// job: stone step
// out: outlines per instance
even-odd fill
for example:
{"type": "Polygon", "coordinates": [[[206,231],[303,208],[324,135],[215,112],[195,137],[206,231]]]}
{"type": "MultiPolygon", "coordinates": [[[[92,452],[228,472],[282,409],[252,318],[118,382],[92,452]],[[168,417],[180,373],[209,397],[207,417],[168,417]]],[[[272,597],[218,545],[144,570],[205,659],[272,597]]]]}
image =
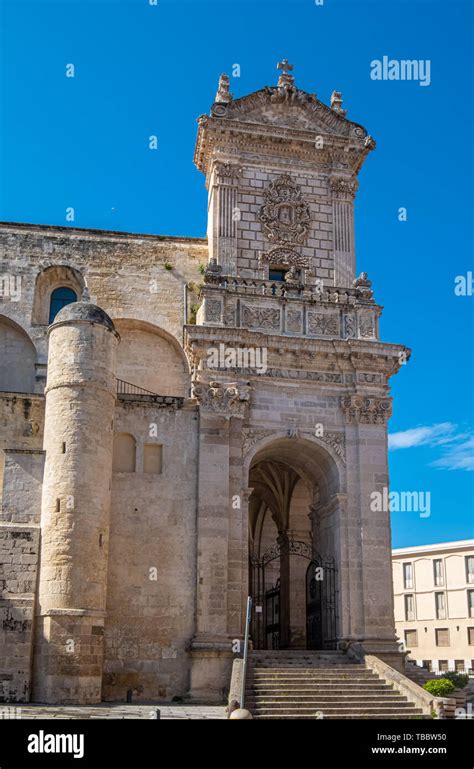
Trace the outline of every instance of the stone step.
{"type": "MultiPolygon", "coordinates": [[[[380,719],[387,720],[423,720],[430,719],[430,716],[419,713],[400,713],[394,712],[389,715],[385,713],[373,712],[369,714],[360,714],[356,716],[352,715],[330,715],[324,714],[324,720],[354,720],[355,717],[359,720],[376,720],[380,719]]],[[[316,720],[317,716],[315,714],[309,715],[280,714],[266,715],[261,715],[255,714],[252,718],[263,720],[279,720],[283,719],[294,720],[316,720]]]]}
{"type": "Polygon", "coordinates": [[[312,703],[316,702],[322,705],[326,704],[339,703],[347,706],[367,703],[371,704],[398,703],[409,705],[407,698],[401,695],[382,695],[366,696],[356,695],[350,696],[346,695],[330,696],[289,695],[288,694],[271,696],[261,695],[254,697],[250,696],[246,696],[246,702],[260,705],[263,704],[286,704],[290,702],[297,704],[312,703]]]}
{"type": "Polygon", "coordinates": [[[262,650],[253,650],[248,653],[255,657],[262,656],[276,656],[285,655],[294,657],[301,656],[339,656],[346,657],[345,653],[338,650],[320,650],[298,649],[279,649],[275,650],[266,649],[262,650]]]}
{"type": "Polygon", "coordinates": [[[375,676],[356,675],[354,676],[345,676],[341,674],[335,675],[297,675],[285,674],[283,675],[257,675],[253,677],[254,683],[275,683],[286,684],[303,682],[314,683],[319,682],[322,684],[326,682],[340,683],[361,682],[361,683],[372,680],[378,680],[375,676]]]}
{"type": "Polygon", "coordinates": [[[319,666],[296,665],[292,666],[284,665],[279,666],[273,665],[259,665],[257,666],[247,668],[249,672],[257,673],[261,671],[265,673],[275,671],[275,673],[290,672],[302,673],[302,671],[315,672],[323,672],[334,673],[339,671],[345,674],[350,674],[364,671],[368,673],[372,672],[362,666],[352,665],[339,666],[341,665],[319,666]]]}
{"type": "Polygon", "coordinates": [[[264,688],[258,689],[246,689],[245,694],[246,698],[253,697],[276,697],[285,695],[299,697],[343,697],[345,696],[352,697],[357,695],[361,697],[373,697],[377,695],[391,694],[394,690],[389,687],[384,687],[380,686],[372,689],[359,689],[357,686],[352,689],[327,689],[319,687],[312,689],[268,689],[264,688]]]}
{"type": "Polygon", "coordinates": [[[260,707],[255,709],[255,713],[251,714],[258,716],[279,715],[310,716],[320,712],[323,717],[332,716],[338,717],[345,714],[357,718],[364,715],[373,715],[377,714],[383,717],[384,715],[389,716],[393,713],[401,714],[422,715],[422,710],[414,707],[404,708],[394,705],[392,706],[384,706],[364,707],[360,706],[343,709],[339,707],[297,707],[285,706],[280,708],[276,707],[260,707]]]}

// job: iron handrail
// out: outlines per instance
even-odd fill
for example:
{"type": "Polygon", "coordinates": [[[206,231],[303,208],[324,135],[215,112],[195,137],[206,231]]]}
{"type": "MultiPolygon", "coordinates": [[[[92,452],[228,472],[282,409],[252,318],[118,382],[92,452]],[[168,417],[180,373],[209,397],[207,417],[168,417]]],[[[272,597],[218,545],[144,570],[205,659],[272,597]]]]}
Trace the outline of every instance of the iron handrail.
{"type": "Polygon", "coordinates": [[[244,709],[246,677],[248,654],[248,647],[250,626],[252,605],[252,597],[248,595],[247,601],[244,646],[242,673],[241,683],[240,702],[240,708],[244,709]]]}

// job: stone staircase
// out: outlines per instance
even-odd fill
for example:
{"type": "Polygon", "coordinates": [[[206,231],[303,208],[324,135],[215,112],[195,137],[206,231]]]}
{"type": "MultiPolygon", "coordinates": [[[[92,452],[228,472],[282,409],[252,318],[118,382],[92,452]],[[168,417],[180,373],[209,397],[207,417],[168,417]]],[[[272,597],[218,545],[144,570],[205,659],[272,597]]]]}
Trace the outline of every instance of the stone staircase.
{"type": "Polygon", "coordinates": [[[277,651],[254,651],[249,653],[246,687],[245,707],[258,719],[411,719],[430,718],[363,664],[353,661],[342,652],[328,651],[281,650],[277,651]]]}

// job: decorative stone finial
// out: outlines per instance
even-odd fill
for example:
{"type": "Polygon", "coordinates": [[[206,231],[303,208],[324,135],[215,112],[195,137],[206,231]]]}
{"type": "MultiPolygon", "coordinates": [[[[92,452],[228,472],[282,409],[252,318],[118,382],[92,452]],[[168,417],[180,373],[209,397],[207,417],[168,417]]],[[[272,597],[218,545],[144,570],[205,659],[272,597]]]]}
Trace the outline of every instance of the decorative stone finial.
{"type": "Polygon", "coordinates": [[[290,85],[294,84],[294,77],[288,73],[293,70],[293,65],[289,63],[286,58],[281,61],[277,63],[277,69],[282,71],[278,81],[278,87],[290,85]]]}
{"type": "Polygon", "coordinates": [[[330,105],[332,110],[344,116],[347,114],[347,110],[342,109],[342,93],[338,91],[334,90],[331,95],[330,105]]]}
{"type": "Polygon", "coordinates": [[[230,83],[229,76],[224,73],[220,75],[219,81],[218,88],[215,99],[215,103],[227,104],[234,98],[230,92],[230,83]]]}

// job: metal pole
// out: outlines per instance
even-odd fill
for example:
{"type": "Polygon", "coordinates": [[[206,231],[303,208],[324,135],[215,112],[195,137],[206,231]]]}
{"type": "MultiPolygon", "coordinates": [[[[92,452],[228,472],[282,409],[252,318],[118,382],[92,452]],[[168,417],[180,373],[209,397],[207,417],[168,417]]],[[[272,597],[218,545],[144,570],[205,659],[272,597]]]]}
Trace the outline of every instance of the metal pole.
{"type": "Polygon", "coordinates": [[[248,596],[247,600],[246,619],[245,629],[244,648],[241,685],[240,702],[240,708],[243,709],[244,707],[245,694],[246,674],[248,654],[248,649],[249,633],[252,603],[252,597],[248,596]]]}

